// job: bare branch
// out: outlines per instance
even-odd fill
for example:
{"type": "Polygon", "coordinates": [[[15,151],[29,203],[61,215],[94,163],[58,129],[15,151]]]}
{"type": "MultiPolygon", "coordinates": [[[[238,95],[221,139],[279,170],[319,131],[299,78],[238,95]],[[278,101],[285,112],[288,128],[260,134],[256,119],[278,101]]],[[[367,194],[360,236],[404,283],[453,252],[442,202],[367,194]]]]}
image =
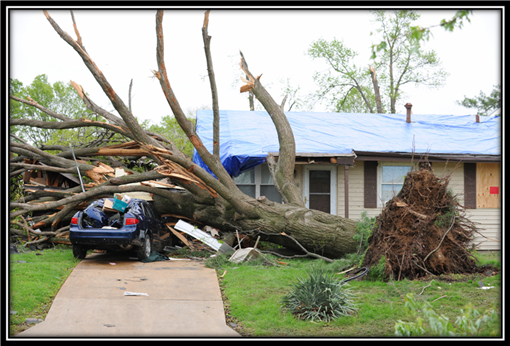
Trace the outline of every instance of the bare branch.
{"type": "Polygon", "coordinates": [[[82,46],[75,41],[65,32],[57,24],[44,9],[44,14],[54,29],[60,36],[65,41],[78,53],[87,67],[110,100],[115,108],[121,116],[137,141],[145,143],[151,143],[155,145],[159,145],[154,141],[154,143],[137,122],[133,115],[109,83],[104,75],[92,59],[82,47],[82,46]]]}
{"type": "Polygon", "coordinates": [[[132,107],[132,102],[131,104],[132,98],[131,92],[132,90],[133,80],[132,78],[129,86],[129,103],[128,101],[129,109],[132,113],[133,112],[132,107]]]}
{"type": "Polygon", "coordinates": [[[219,157],[212,156],[194,130],[194,124],[187,119],[178,102],[169,82],[167,75],[167,71],[164,59],[164,39],[162,23],[163,19],[163,11],[159,10],[156,15],[157,53],[158,70],[155,74],[159,80],[162,90],[173,113],[177,121],[193,145],[204,162],[216,176],[218,180],[214,179],[204,170],[197,166],[195,170],[216,192],[233,205],[238,213],[244,215],[253,214],[253,207],[246,203],[247,196],[243,194],[235,184],[221,163],[219,157]]]}
{"type": "Polygon", "coordinates": [[[240,53],[241,57],[240,67],[248,77],[248,81],[242,77],[246,84],[240,89],[252,90],[254,94],[264,107],[271,117],[277,131],[280,146],[279,151],[279,158],[275,172],[275,184],[282,193],[283,200],[287,203],[292,203],[304,207],[304,202],[300,192],[294,182],[294,172],[296,147],[292,129],[284,113],[279,105],[274,100],[260,82],[260,78],[262,74],[255,78],[248,69],[245,59],[241,51],[240,53]]]}
{"type": "Polygon", "coordinates": [[[124,127],[128,128],[126,124],[122,119],[98,106],[98,105],[93,102],[85,92],[82,86],[71,80],[70,83],[77,92],[82,99],[87,108],[93,112],[99,114],[112,123],[118,126],[124,127]]]}
{"type": "Polygon", "coordinates": [[[47,121],[43,121],[28,119],[10,119],[10,125],[12,126],[19,125],[35,127],[47,129],[67,129],[83,127],[101,127],[118,133],[129,138],[134,139],[129,129],[110,124],[104,122],[96,121],[85,119],[70,120],[59,122],[47,121]]]}
{"type": "Polygon", "coordinates": [[[34,100],[30,98],[28,101],[17,97],[13,95],[10,95],[10,98],[14,100],[28,105],[36,108],[53,117],[64,121],[72,120],[72,119],[64,115],[56,113],[44,107],[39,104],[34,100]]]}
{"type": "Polygon", "coordinates": [[[212,105],[214,118],[213,119],[213,155],[219,159],[220,145],[220,141],[219,124],[220,120],[218,100],[218,95],[215,78],[211,53],[210,50],[210,44],[211,36],[208,35],[208,31],[209,15],[210,11],[206,10],[204,17],[204,22],[202,32],[204,42],[204,46],[207,64],[212,96],[212,105]]]}
{"type": "Polygon", "coordinates": [[[71,11],[70,10],[72,19],[75,32],[77,36],[77,42],[84,51],[86,52],[85,48],[82,43],[81,37],[78,30],[75,20],[73,11],[71,11]]]}

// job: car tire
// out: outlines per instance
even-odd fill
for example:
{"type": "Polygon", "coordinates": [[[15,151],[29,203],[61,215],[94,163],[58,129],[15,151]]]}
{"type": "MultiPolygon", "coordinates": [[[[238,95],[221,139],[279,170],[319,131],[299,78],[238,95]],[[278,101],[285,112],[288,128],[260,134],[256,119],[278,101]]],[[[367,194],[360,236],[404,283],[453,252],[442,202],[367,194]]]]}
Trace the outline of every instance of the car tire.
{"type": "Polygon", "coordinates": [[[146,233],[142,246],[140,246],[137,250],[137,256],[139,260],[143,260],[147,258],[151,255],[152,249],[152,240],[150,234],[146,233]]]}
{"type": "Polygon", "coordinates": [[[87,249],[85,247],[78,245],[73,245],[73,256],[78,259],[83,259],[85,258],[87,253],[87,249]]]}

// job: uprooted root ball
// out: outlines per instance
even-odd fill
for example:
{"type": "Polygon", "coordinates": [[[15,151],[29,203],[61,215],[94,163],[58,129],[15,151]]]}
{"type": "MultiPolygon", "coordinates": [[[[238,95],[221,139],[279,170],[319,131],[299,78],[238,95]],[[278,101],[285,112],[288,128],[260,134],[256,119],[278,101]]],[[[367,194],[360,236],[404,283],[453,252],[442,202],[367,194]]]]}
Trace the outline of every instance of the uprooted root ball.
{"type": "Polygon", "coordinates": [[[377,264],[381,258],[385,256],[385,276],[398,280],[405,278],[413,279],[432,274],[437,275],[451,273],[472,273],[476,271],[476,258],[467,250],[471,245],[476,228],[465,216],[463,207],[459,205],[451,191],[447,188],[450,176],[439,178],[425,168],[407,173],[402,189],[398,195],[389,201],[377,219],[377,223],[369,240],[369,245],[363,261],[363,266],[370,267],[377,264]]]}

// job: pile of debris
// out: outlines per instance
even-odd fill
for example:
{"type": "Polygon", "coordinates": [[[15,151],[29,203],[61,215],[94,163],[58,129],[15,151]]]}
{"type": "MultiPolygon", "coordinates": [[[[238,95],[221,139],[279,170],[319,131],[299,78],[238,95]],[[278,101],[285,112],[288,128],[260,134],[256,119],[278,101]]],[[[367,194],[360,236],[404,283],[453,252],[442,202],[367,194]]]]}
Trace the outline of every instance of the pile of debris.
{"type": "MultiPolygon", "coordinates": [[[[251,237],[245,234],[241,234],[236,231],[236,234],[230,233],[224,235],[220,235],[220,231],[212,227],[206,225],[201,229],[196,225],[191,224],[180,219],[176,222],[167,222],[166,225],[173,234],[179,240],[178,243],[192,250],[207,251],[226,254],[231,262],[238,263],[262,257],[268,263],[273,264],[265,258],[257,247],[260,237],[254,242],[251,237]]],[[[178,249],[181,246],[167,246],[164,251],[170,251],[178,249]]]]}
{"type": "Polygon", "coordinates": [[[406,278],[411,280],[430,275],[453,274],[469,274],[477,272],[476,258],[469,252],[475,233],[479,233],[475,225],[466,218],[464,209],[456,200],[456,196],[447,188],[451,174],[444,177],[439,178],[430,171],[430,166],[420,164],[420,169],[409,172],[406,177],[402,188],[398,195],[389,201],[377,219],[376,225],[369,240],[369,246],[365,255],[363,263],[363,267],[371,267],[378,264],[383,257],[385,261],[385,276],[398,280],[406,278]]]}

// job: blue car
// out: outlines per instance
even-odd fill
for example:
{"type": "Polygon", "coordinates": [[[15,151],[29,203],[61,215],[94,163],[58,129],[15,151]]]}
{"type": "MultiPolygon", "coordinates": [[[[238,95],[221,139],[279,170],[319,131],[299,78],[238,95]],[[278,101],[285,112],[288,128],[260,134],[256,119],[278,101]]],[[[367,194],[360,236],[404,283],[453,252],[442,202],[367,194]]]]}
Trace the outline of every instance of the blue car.
{"type": "MultiPolygon", "coordinates": [[[[72,218],[70,227],[69,238],[72,244],[74,257],[81,259],[85,258],[88,249],[114,250],[135,250],[140,261],[149,257],[153,249],[153,239],[165,231],[165,226],[161,221],[156,211],[151,207],[147,201],[132,198],[123,212],[103,208],[106,199],[97,200],[89,205],[85,210],[77,212],[72,218]]],[[[114,198],[109,198],[110,202],[114,202],[114,198]]]]}

